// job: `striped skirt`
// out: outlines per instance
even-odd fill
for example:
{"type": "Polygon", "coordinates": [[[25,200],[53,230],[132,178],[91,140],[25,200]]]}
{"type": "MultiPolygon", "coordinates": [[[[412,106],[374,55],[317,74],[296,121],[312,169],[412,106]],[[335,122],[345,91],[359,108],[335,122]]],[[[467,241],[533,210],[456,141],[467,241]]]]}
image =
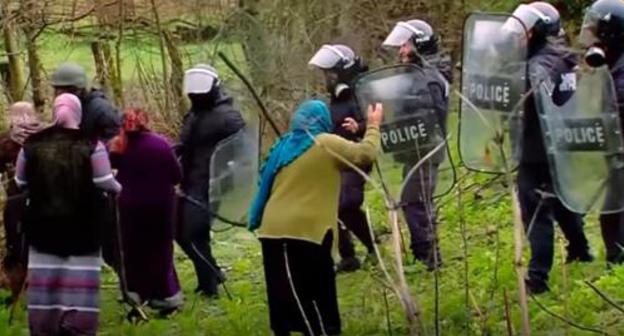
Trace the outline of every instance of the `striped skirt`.
{"type": "Polygon", "coordinates": [[[61,257],[39,252],[31,247],[29,256],[28,273],[28,313],[31,335],[57,335],[61,334],[80,335],[96,335],[98,326],[101,259],[99,251],[96,255],[61,257]]]}

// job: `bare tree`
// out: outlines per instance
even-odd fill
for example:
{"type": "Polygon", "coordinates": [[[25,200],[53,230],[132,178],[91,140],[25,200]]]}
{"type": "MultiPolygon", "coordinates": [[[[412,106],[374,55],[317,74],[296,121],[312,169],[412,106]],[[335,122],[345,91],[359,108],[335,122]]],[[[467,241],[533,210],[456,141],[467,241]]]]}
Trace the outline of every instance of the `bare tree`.
{"type": "Polygon", "coordinates": [[[2,0],[0,4],[0,12],[2,16],[2,24],[3,36],[8,62],[8,74],[7,78],[8,90],[8,96],[11,101],[23,100],[26,86],[23,61],[21,57],[22,53],[19,47],[19,31],[16,26],[15,18],[10,8],[11,4],[11,0],[2,0]]]}

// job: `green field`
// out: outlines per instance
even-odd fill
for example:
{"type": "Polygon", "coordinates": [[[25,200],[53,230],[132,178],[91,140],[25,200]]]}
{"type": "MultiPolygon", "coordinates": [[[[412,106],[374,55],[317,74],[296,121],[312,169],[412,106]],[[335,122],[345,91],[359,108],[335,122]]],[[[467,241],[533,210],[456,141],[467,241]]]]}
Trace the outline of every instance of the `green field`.
{"type": "MultiPolygon", "coordinates": [[[[45,70],[49,73],[59,64],[68,61],[75,62],[85,67],[89,75],[95,75],[95,67],[89,39],[73,38],[63,34],[44,34],[38,40],[39,45],[45,70]]],[[[156,37],[135,36],[131,34],[124,39],[121,47],[122,77],[125,82],[136,80],[138,75],[137,64],[141,65],[146,69],[161,73],[162,68],[159,43],[156,37]]],[[[212,63],[217,60],[216,66],[222,65],[221,61],[216,59],[216,50],[222,51],[231,57],[237,58],[242,57],[240,48],[236,45],[224,43],[218,45],[213,43],[187,44],[179,45],[185,66],[190,66],[195,63],[202,62],[212,63]]],[[[113,49],[116,41],[111,41],[110,45],[113,49]]]]}

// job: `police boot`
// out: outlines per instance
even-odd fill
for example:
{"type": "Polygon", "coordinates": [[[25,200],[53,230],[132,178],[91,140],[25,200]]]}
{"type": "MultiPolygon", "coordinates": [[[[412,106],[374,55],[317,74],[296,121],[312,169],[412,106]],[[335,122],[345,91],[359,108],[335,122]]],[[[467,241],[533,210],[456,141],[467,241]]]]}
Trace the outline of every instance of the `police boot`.
{"type": "Polygon", "coordinates": [[[616,266],[618,266],[624,264],[624,252],[621,252],[614,256],[608,256],[607,259],[607,269],[609,270],[616,266]]]}
{"type": "Polygon", "coordinates": [[[356,257],[350,257],[346,258],[343,258],[339,263],[336,268],[336,272],[340,273],[345,272],[347,273],[356,271],[360,269],[361,268],[361,264],[358,258],[356,257]]]}
{"type": "Polygon", "coordinates": [[[593,262],[595,258],[593,254],[589,251],[578,252],[574,252],[570,251],[567,255],[566,260],[566,264],[574,263],[575,262],[588,263],[593,262]]]}
{"type": "Polygon", "coordinates": [[[545,281],[529,279],[530,278],[525,278],[525,282],[526,290],[528,295],[539,295],[547,292],[551,290],[550,289],[545,281]]]}

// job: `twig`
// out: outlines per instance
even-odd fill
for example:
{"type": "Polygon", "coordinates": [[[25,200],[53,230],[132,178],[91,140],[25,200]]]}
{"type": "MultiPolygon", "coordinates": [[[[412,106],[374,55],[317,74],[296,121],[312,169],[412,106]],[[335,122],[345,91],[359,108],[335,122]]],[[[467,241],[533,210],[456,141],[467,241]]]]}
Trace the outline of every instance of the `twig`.
{"type": "Polygon", "coordinates": [[[621,312],[622,313],[624,313],[624,308],[621,307],[621,306],[611,299],[599,289],[589,281],[585,280],[584,283],[587,285],[606,302],[614,308],[621,312]]]}
{"type": "MultiPolygon", "coordinates": [[[[561,254],[562,286],[563,284],[563,307],[564,317],[569,318],[569,305],[568,301],[569,293],[569,288],[568,273],[567,264],[565,260],[565,246],[564,239],[558,234],[558,240],[560,248],[561,254]]],[[[570,328],[566,324],[566,329],[570,328]]],[[[566,330],[566,334],[569,334],[568,330],[566,330]]]]}
{"type": "Polygon", "coordinates": [[[470,301],[472,304],[477,314],[482,318],[484,316],[480,309],[476,300],[474,296],[470,290],[468,293],[470,301]]]}
{"type": "Polygon", "coordinates": [[[32,41],[36,40],[43,32],[47,27],[58,24],[69,22],[76,22],[86,18],[93,14],[97,9],[113,6],[120,2],[124,2],[119,0],[115,0],[102,5],[98,8],[97,4],[92,6],[91,8],[84,12],[73,17],[69,18],[64,17],[59,20],[51,22],[46,22],[46,16],[42,14],[42,24],[38,31],[31,37],[32,41]]]}
{"type": "Polygon", "coordinates": [[[392,329],[392,325],[389,306],[387,295],[387,291],[386,288],[383,288],[383,294],[385,309],[386,321],[388,333],[389,336],[393,336],[392,329]]]}
{"type": "Polygon", "coordinates": [[[221,282],[221,286],[222,286],[226,294],[226,295],[230,301],[233,301],[233,298],[219,269],[201,253],[195,244],[196,243],[191,243],[191,246],[194,251],[200,258],[212,271],[216,279],[217,279],[221,282]]]}
{"type": "MultiPolygon", "coordinates": [[[[389,288],[393,290],[397,296],[400,296],[400,292],[394,284],[394,280],[388,271],[377,244],[373,244],[374,251],[377,259],[379,267],[389,283],[389,288]]],[[[373,240],[375,239],[369,208],[366,208],[366,213],[369,232],[373,240]]]]}
{"type": "Polygon", "coordinates": [[[514,216],[514,231],[515,251],[514,264],[515,264],[518,287],[519,302],[521,307],[522,319],[522,336],[530,336],[530,324],[528,308],[526,285],[524,280],[523,255],[523,226],[519,206],[518,196],[514,187],[510,186],[512,190],[512,204],[514,216]]]}
{"type": "Polygon", "coordinates": [[[122,107],[125,105],[125,101],[123,93],[122,70],[121,52],[121,48],[124,37],[124,23],[126,14],[125,11],[125,2],[120,0],[119,5],[119,13],[120,17],[118,31],[118,38],[115,45],[115,49],[116,83],[114,83],[113,91],[120,96],[117,98],[119,99],[118,103],[121,103],[122,107]]]}
{"type": "Polygon", "coordinates": [[[289,263],[287,248],[287,244],[285,242],[283,245],[283,250],[287,275],[291,289],[293,295],[304,320],[307,329],[310,335],[314,335],[314,333],[301,302],[298,295],[293,281],[289,263]]]}
{"type": "Polygon", "coordinates": [[[465,322],[466,335],[470,333],[470,321],[471,317],[470,304],[470,287],[469,272],[468,249],[468,245],[466,221],[464,214],[463,198],[463,181],[459,181],[457,187],[457,201],[459,222],[462,240],[462,248],[464,268],[464,288],[466,321],[465,322]]]}
{"type": "Polygon", "coordinates": [[[161,27],[160,17],[157,6],[154,0],[150,0],[153,14],[155,19],[159,37],[159,46],[161,54],[161,59],[162,67],[163,83],[165,90],[165,95],[164,95],[166,111],[171,111],[171,106],[169,96],[170,91],[168,70],[167,63],[167,55],[165,51],[165,47],[164,34],[162,26],[161,27]]]}
{"type": "Polygon", "coordinates": [[[511,320],[511,316],[509,302],[508,295],[506,287],[505,289],[503,289],[504,304],[505,312],[505,318],[508,336],[513,336],[513,328],[511,320]]]}
{"type": "MultiPolygon", "coordinates": [[[[400,300],[404,308],[411,335],[418,334],[418,328],[422,327],[422,323],[420,321],[420,312],[409,291],[403,265],[401,248],[399,245],[400,240],[399,231],[400,229],[398,223],[398,211],[395,209],[389,209],[389,218],[393,234],[393,248],[398,279],[398,287],[401,293],[400,300]]],[[[388,203],[388,207],[390,208],[393,206],[388,203]]]]}
{"type": "Polygon", "coordinates": [[[540,309],[549,315],[575,328],[580,330],[594,333],[602,335],[612,335],[603,330],[601,330],[596,328],[583,326],[573,321],[567,319],[553,312],[543,305],[535,296],[531,296],[532,301],[537,304],[540,309]]]}
{"type": "Polygon", "coordinates": [[[281,132],[272,118],[269,114],[268,111],[260,98],[257,92],[253,86],[249,81],[240,71],[222,52],[218,52],[219,57],[223,60],[226,64],[244,84],[248,88],[254,99],[258,105],[265,118],[269,123],[272,129],[278,137],[281,136],[281,132]]]}
{"type": "Polygon", "coordinates": [[[489,299],[485,314],[483,319],[482,326],[482,333],[486,335],[487,324],[490,316],[489,312],[495,304],[495,295],[498,285],[498,278],[500,263],[500,256],[501,244],[500,239],[499,226],[497,222],[495,230],[496,244],[495,256],[494,269],[492,277],[492,282],[491,289],[489,295],[489,299]]]}

